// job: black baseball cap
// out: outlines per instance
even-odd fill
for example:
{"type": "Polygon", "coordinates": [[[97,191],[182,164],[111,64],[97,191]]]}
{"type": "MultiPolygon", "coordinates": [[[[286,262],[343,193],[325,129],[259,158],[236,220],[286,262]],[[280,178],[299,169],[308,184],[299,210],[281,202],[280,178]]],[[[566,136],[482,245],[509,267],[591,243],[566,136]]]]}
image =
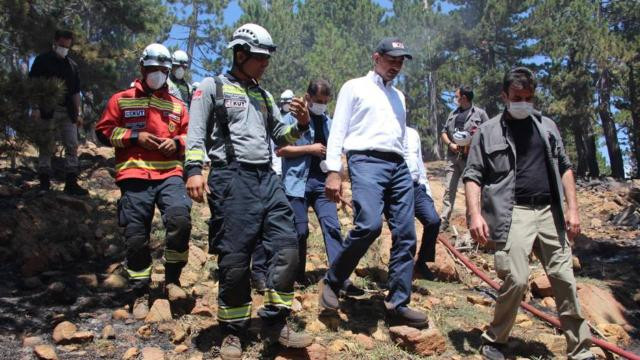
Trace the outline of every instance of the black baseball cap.
{"type": "Polygon", "coordinates": [[[388,37],[381,40],[376,47],[375,52],[382,54],[387,54],[391,56],[404,56],[405,58],[412,59],[412,56],[408,49],[405,45],[403,41],[396,37],[388,37]]]}

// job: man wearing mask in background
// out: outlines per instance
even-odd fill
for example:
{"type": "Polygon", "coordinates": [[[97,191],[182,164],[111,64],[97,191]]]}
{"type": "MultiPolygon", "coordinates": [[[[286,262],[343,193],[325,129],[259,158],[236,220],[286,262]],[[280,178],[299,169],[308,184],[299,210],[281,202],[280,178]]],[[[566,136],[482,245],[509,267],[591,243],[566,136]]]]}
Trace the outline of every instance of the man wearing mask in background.
{"type": "Polygon", "coordinates": [[[29,73],[29,78],[56,78],[64,81],[65,91],[62,102],[53,109],[41,109],[39,104],[31,104],[31,118],[34,123],[34,128],[37,133],[35,137],[39,151],[38,164],[38,175],[40,183],[40,191],[50,191],[51,165],[51,158],[55,151],[56,135],[60,131],[65,151],[65,186],[64,191],[69,194],[81,196],[87,195],[88,191],[77,184],[79,165],[77,154],[78,142],[78,130],[83,124],[82,104],[80,93],[80,82],[77,65],[67,54],[73,43],[73,34],[69,31],[58,30],[55,32],[53,47],[51,51],[38,55],[35,59],[29,73]]]}
{"type": "Polygon", "coordinates": [[[337,310],[339,306],[339,290],[355,269],[359,261],[382,231],[382,215],[385,214],[392,233],[392,245],[389,264],[388,294],[385,300],[388,322],[423,328],[429,326],[426,314],[408,307],[411,297],[416,238],[414,219],[414,191],[410,173],[406,163],[408,152],[406,132],[406,108],[404,95],[391,84],[401,70],[405,60],[413,58],[402,41],[396,38],[385,38],[378,45],[372,56],[375,68],[365,76],[347,81],[342,87],[339,93],[327,147],[327,164],[328,173],[325,187],[327,196],[333,202],[341,201],[342,181],[340,172],[342,168],[341,153],[346,152],[353,196],[354,217],[355,227],[348,234],[342,249],[328,270],[320,296],[320,306],[328,310],[337,310]]]}
{"type": "Polygon", "coordinates": [[[100,120],[96,126],[96,136],[104,143],[115,147],[116,161],[116,182],[122,194],[118,204],[118,222],[123,228],[127,246],[126,269],[130,284],[136,299],[132,308],[135,317],[142,320],[148,312],[148,296],[152,262],[149,239],[155,206],[159,207],[166,232],[166,241],[164,253],[166,290],[170,299],[187,299],[187,294],[180,287],[179,276],[188,259],[188,245],[191,228],[190,212],[192,203],[188,197],[183,179],[183,163],[188,121],[188,114],[183,102],[169,94],[166,82],[171,66],[170,52],[162,44],[151,44],[144,49],[140,62],[142,78],[135,81],[133,87],[117,93],[111,97],[100,120]]]}
{"type": "Polygon", "coordinates": [[[290,105],[294,97],[294,94],[292,90],[288,89],[281,93],[279,102],[278,103],[278,104],[282,118],[283,117],[290,112],[290,105]]]}
{"type": "Polygon", "coordinates": [[[445,123],[441,136],[441,140],[447,147],[447,159],[448,163],[445,175],[445,191],[443,197],[443,207],[441,211],[441,229],[444,230],[448,228],[455,201],[458,185],[466,163],[468,148],[473,132],[483,123],[489,119],[486,112],[472,103],[474,95],[473,90],[467,86],[461,86],[456,90],[454,98],[457,108],[450,113],[445,123]]]}
{"type": "MultiPolygon", "coordinates": [[[[305,274],[307,247],[307,240],[309,235],[308,220],[308,207],[312,206],[319,221],[322,232],[329,265],[334,261],[343,244],[336,204],[327,198],[324,191],[326,176],[325,158],[327,141],[332,120],[326,115],[327,106],[332,96],[331,86],[327,80],[317,79],[310,82],[304,97],[310,112],[311,119],[309,131],[304,134],[295,144],[286,146],[278,150],[278,154],[283,157],[283,183],[285,192],[294,211],[295,223],[298,235],[299,257],[299,264],[295,279],[299,285],[304,286],[309,284],[305,274]]],[[[341,291],[348,295],[357,296],[363,295],[364,291],[356,287],[347,279],[341,291]]],[[[295,113],[290,113],[284,117],[283,121],[286,125],[295,123],[295,113]]]]}
{"type": "Polygon", "coordinates": [[[177,50],[172,55],[172,69],[167,82],[170,94],[183,101],[188,108],[189,108],[191,101],[193,91],[192,87],[186,79],[186,73],[188,70],[188,55],[183,50],[177,50]]]}
{"type": "Polygon", "coordinates": [[[484,344],[481,349],[483,357],[490,360],[503,360],[508,338],[515,321],[519,306],[528,287],[530,253],[533,251],[544,267],[552,287],[559,317],[566,340],[568,358],[572,360],[596,359],[590,351],[590,333],[588,325],[581,315],[572,266],[572,255],[570,241],[580,233],[580,224],[574,177],[570,162],[563,146],[561,136],[554,122],[533,109],[533,104],[536,84],[535,75],[526,67],[516,67],[504,75],[501,97],[506,105],[506,110],[481,126],[473,138],[464,175],[465,190],[470,232],[474,240],[481,244],[491,241],[496,244],[495,267],[498,277],[504,281],[499,291],[492,322],[482,336],[484,344]],[[565,199],[567,207],[563,209],[565,199]]]}

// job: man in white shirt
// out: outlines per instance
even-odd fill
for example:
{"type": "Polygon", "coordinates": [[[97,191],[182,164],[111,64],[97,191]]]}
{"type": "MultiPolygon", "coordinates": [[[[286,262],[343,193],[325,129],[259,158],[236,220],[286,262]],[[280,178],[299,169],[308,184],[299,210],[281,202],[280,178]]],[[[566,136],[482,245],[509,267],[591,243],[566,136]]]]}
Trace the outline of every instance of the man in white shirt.
{"type": "Polygon", "coordinates": [[[416,261],[414,272],[423,278],[429,280],[436,278],[425,263],[435,261],[435,247],[441,221],[435,209],[431,191],[427,177],[421,150],[421,141],[418,133],[414,128],[407,127],[408,158],[407,163],[413,182],[415,208],[415,217],[420,221],[423,226],[423,232],[421,244],[416,261]]]}
{"type": "Polygon", "coordinates": [[[411,59],[411,55],[400,39],[387,37],[379,43],[373,55],[374,69],[365,76],[347,81],[340,90],[327,145],[326,164],[329,173],[325,185],[326,196],[332,201],[339,202],[341,198],[341,154],[346,151],[352,188],[355,228],[350,231],[341,250],[327,272],[319,301],[324,309],[336,311],[339,307],[338,294],[341,286],[354,270],[361,258],[382,230],[382,214],[386,215],[392,234],[392,245],[389,269],[389,292],[385,302],[389,322],[421,328],[428,326],[426,314],[409,308],[416,241],[414,218],[414,195],[411,176],[406,163],[406,113],[404,95],[391,84],[402,68],[405,58],[411,59]]]}

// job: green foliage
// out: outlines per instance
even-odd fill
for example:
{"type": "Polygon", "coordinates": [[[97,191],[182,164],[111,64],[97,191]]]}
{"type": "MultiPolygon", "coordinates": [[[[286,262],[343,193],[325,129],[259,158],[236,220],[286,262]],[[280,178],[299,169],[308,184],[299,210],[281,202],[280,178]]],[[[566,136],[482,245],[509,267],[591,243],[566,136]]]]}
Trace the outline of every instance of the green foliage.
{"type": "MultiPolygon", "coordinates": [[[[171,19],[160,0],[142,0],[133,2],[122,0],[99,1],[95,0],[56,0],[52,1],[36,0],[32,1],[2,0],[0,4],[0,20],[5,25],[0,32],[0,87],[8,90],[7,97],[3,99],[8,108],[15,109],[15,114],[25,114],[29,104],[36,104],[41,101],[34,98],[34,94],[45,94],[43,98],[54,99],[58,96],[55,87],[35,88],[36,92],[21,92],[33,86],[27,81],[26,73],[29,59],[38,54],[50,50],[54,34],[55,29],[69,29],[75,33],[74,43],[69,56],[78,63],[83,94],[90,95],[85,104],[89,107],[87,122],[97,119],[109,97],[118,90],[125,88],[139,75],[138,59],[143,48],[150,42],[162,42],[166,37],[171,25],[171,19]]],[[[13,123],[13,119],[3,117],[0,124],[13,123]]]]}

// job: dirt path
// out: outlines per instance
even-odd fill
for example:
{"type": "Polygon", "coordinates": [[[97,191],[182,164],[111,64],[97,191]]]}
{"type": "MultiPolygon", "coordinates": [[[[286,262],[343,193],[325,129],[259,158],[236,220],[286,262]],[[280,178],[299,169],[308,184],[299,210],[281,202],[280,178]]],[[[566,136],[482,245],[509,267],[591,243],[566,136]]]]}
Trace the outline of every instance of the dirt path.
{"type": "MultiPolygon", "coordinates": [[[[189,288],[196,302],[194,309],[185,315],[175,311],[170,321],[148,323],[133,319],[127,310],[123,284],[117,273],[117,265],[123,258],[124,244],[115,220],[115,205],[120,193],[113,183],[113,161],[110,148],[82,148],[83,184],[91,189],[91,199],[81,201],[65,196],[57,183],[57,191],[44,197],[37,196],[31,157],[20,158],[24,166],[13,172],[8,169],[7,159],[0,159],[0,279],[0,359],[36,359],[35,345],[39,343],[52,346],[59,359],[120,359],[134,347],[139,354],[130,359],[151,359],[150,347],[158,348],[167,359],[215,359],[220,338],[215,318],[217,289],[215,258],[206,254],[206,222],[210,214],[205,206],[196,203],[192,213],[194,225],[189,262],[181,280],[189,288]],[[68,320],[80,331],[92,331],[93,339],[86,334],[56,345],[52,336],[55,326],[68,320]],[[102,336],[105,326],[113,327],[114,338],[102,336]]],[[[277,346],[263,343],[258,336],[261,321],[255,316],[245,359],[335,358],[340,359],[476,359],[482,328],[490,321],[494,292],[449,258],[441,247],[437,255],[445,260],[442,271],[454,271],[455,282],[415,280],[411,305],[428,312],[436,333],[430,332],[421,349],[431,345],[437,355],[422,357],[395,344],[384,320],[384,306],[390,234],[387,228],[359,265],[352,280],[368,290],[362,299],[345,299],[340,316],[323,316],[317,306],[318,282],[326,270],[326,256],[317,220],[311,212],[307,274],[314,284],[295,293],[294,312],[296,323],[316,336],[315,345],[307,352],[286,352],[277,346]]],[[[575,243],[576,275],[591,297],[603,295],[592,288],[600,289],[624,309],[595,324],[609,339],[635,351],[640,351],[638,302],[640,298],[639,229],[610,225],[611,218],[626,208],[626,191],[634,184],[602,181],[581,183],[579,194],[584,235],[575,243]]],[[[565,344],[563,337],[543,323],[524,313],[519,315],[509,347],[509,359],[539,359],[562,358],[565,344]]],[[[437,210],[441,207],[445,162],[426,163],[437,210]]],[[[475,263],[494,277],[492,256],[482,251],[468,254],[475,263]]],[[[456,203],[452,224],[465,236],[463,197],[461,190],[456,203]]],[[[160,220],[156,215],[152,237],[155,260],[161,257],[163,232],[160,220]]],[[[538,308],[554,313],[553,299],[527,295],[538,308]]],[[[162,289],[163,269],[158,260],[153,273],[154,285],[162,289]]],[[[351,226],[350,210],[341,210],[339,214],[345,233],[351,226]]],[[[537,261],[532,259],[532,279],[544,273],[537,261]]],[[[262,301],[261,295],[254,297],[254,315],[262,301]]]]}

